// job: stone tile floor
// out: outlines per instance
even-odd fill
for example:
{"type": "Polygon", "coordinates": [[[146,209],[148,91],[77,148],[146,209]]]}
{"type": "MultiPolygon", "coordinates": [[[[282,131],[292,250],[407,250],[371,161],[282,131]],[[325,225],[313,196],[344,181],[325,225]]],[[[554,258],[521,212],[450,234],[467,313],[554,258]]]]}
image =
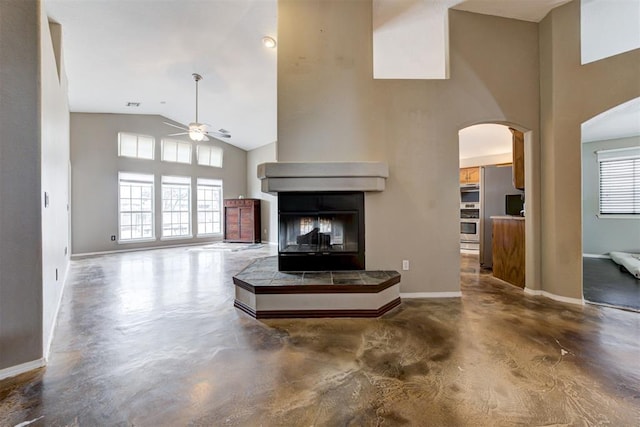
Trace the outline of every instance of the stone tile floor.
{"type": "Polygon", "coordinates": [[[573,306],[529,295],[482,272],[473,256],[463,256],[461,268],[462,298],[409,300],[379,319],[334,319],[256,320],[233,308],[232,277],[256,257],[274,254],[272,248],[236,252],[192,251],[179,248],[109,255],[73,261],[48,367],[0,383],[0,426],[10,426],[35,420],[31,426],[367,426],[386,425],[445,426],[586,425],[637,426],[640,419],[640,318],[637,313],[592,306],[573,306]]]}

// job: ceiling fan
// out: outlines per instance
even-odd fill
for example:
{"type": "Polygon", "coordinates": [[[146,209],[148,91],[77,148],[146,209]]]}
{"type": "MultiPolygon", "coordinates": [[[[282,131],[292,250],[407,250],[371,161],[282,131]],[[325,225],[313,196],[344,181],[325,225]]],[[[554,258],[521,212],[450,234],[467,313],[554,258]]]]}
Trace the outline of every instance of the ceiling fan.
{"type": "Polygon", "coordinates": [[[231,138],[230,132],[224,129],[214,130],[208,130],[209,125],[198,122],[198,82],[202,80],[202,76],[196,73],[192,74],[196,84],[196,93],[195,121],[189,124],[188,127],[180,126],[167,122],[162,122],[165,124],[182,130],[183,132],[168,135],[171,136],[188,135],[190,139],[197,142],[202,141],[209,141],[208,135],[215,138],[231,138]]]}

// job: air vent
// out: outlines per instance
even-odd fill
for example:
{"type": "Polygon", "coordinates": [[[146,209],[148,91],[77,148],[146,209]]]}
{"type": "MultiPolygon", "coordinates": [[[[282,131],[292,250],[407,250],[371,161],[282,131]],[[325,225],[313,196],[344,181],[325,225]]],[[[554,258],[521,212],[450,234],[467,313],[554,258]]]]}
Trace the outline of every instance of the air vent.
{"type": "Polygon", "coordinates": [[[138,107],[140,106],[140,102],[127,102],[126,105],[128,107],[138,107]]]}

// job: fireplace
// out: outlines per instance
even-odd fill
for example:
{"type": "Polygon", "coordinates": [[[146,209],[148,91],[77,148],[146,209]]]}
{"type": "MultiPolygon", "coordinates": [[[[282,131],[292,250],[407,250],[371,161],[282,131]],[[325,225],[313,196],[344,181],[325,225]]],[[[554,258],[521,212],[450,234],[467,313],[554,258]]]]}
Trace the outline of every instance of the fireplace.
{"type": "Polygon", "coordinates": [[[364,270],[365,265],[364,246],[364,192],[278,192],[279,232],[278,271],[317,271],[364,270]]]}

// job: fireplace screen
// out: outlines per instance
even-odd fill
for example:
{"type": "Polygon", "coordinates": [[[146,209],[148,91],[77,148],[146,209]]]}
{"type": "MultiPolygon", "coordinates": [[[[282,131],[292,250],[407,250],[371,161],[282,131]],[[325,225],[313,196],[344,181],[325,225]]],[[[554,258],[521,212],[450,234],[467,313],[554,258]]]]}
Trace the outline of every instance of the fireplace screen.
{"type": "Polygon", "coordinates": [[[284,253],[319,252],[358,252],[357,232],[358,234],[357,213],[327,214],[320,214],[313,216],[290,214],[281,214],[280,252],[284,253]]]}
{"type": "Polygon", "coordinates": [[[279,271],[289,271],[356,270],[364,269],[364,194],[360,192],[356,193],[323,193],[316,192],[312,193],[278,193],[279,217],[279,271]]]}

